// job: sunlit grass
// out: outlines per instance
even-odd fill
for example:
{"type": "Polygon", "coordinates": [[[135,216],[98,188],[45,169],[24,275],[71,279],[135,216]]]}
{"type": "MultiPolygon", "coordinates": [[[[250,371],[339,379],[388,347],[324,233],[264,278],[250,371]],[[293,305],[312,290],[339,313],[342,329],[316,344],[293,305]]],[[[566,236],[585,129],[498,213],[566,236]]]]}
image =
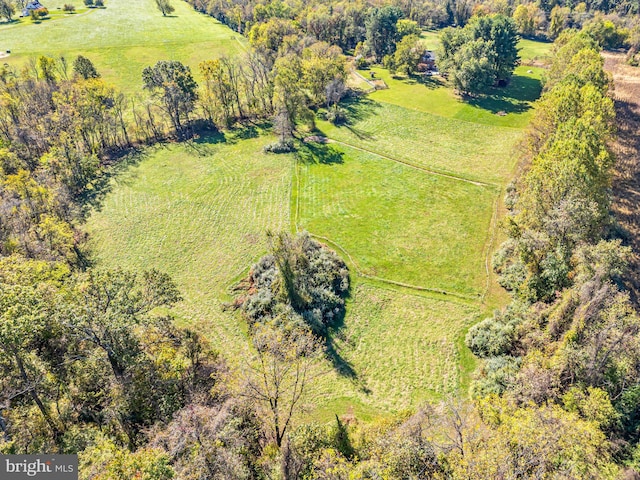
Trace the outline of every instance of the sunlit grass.
{"type": "Polygon", "coordinates": [[[197,70],[198,62],[226,55],[232,55],[241,50],[245,43],[244,38],[209,16],[198,13],[185,2],[179,1],[172,2],[177,11],[166,18],[158,11],[153,0],[105,0],[105,8],[96,8],[70,15],[60,15],[57,7],[64,3],[71,3],[80,8],[81,2],[74,0],[67,2],[59,0],[50,3],[44,0],[43,4],[57,17],[34,25],[27,19],[8,25],[0,25],[0,51],[11,50],[11,55],[2,61],[18,67],[41,55],[64,56],[71,60],[80,54],[90,58],[107,81],[128,92],[140,91],[142,87],[141,75],[142,69],[160,60],[179,60],[197,70]]]}

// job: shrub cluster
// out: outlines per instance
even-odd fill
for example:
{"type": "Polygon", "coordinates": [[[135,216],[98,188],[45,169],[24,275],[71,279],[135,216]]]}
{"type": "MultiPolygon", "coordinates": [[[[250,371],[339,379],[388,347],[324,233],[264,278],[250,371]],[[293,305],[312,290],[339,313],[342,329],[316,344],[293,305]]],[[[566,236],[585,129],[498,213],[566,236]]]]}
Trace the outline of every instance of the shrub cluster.
{"type": "Polygon", "coordinates": [[[284,322],[307,326],[317,335],[325,335],[328,327],[333,326],[343,318],[345,306],[345,299],[349,290],[349,277],[347,265],[335,252],[311,238],[307,232],[294,237],[287,234],[269,235],[271,253],[263,257],[251,269],[247,284],[247,293],[241,300],[241,307],[250,324],[269,321],[277,318],[284,322]]]}

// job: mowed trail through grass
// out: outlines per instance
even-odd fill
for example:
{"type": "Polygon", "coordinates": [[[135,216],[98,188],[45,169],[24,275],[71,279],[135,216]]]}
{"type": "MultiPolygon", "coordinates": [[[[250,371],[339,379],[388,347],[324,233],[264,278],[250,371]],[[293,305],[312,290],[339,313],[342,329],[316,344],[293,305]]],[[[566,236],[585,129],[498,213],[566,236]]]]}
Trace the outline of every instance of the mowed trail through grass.
{"type": "Polygon", "coordinates": [[[332,240],[346,250],[365,274],[415,286],[480,297],[486,285],[483,251],[487,240],[497,188],[426,173],[379,156],[347,147],[330,145],[324,148],[319,160],[315,161],[311,151],[300,163],[299,205],[298,218],[299,225],[313,233],[332,240]],[[321,163],[328,155],[334,161],[321,163]]]}
{"type": "MultiPolygon", "coordinates": [[[[0,26],[0,51],[11,50],[11,55],[2,61],[20,67],[30,59],[42,55],[57,57],[64,56],[70,60],[81,54],[91,59],[106,80],[126,92],[140,91],[142,87],[141,73],[144,68],[160,60],[179,60],[190,66],[196,74],[199,61],[233,55],[244,48],[246,40],[211,17],[194,11],[186,2],[177,0],[172,2],[176,10],[171,16],[163,17],[156,7],[154,0],[105,0],[106,8],[89,10],[44,21],[38,25],[26,20],[16,24],[0,26]]],[[[77,0],[73,0],[77,8],[82,3],[77,0]]],[[[42,0],[43,5],[48,6],[47,0],[42,0]]]]}
{"type": "Polygon", "coordinates": [[[514,164],[512,149],[522,132],[518,129],[497,127],[465,121],[411,109],[384,102],[378,102],[367,98],[348,105],[350,122],[346,125],[337,127],[327,122],[318,122],[318,128],[330,138],[354,147],[362,148],[424,168],[474,181],[497,184],[502,184],[511,176],[514,164]]]}
{"type": "Polygon", "coordinates": [[[87,226],[98,264],[133,269],[157,268],[168,273],[176,280],[185,299],[177,311],[183,322],[200,329],[229,357],[246,349],[247,343],[242,330],[244,326],[235,315],[223,312],[222,303],[226,298],[226,289],[266,251],[264,234],[266,230],[280,231],[289,229],[289,210],[292,164],[292,157],[261,154],[261,149],[267,139],[263,137],[241,140],[230,137],[224,142],[213,144],[205,142],[157,147],[147,152],[139,162],[113,180],[113,190],[107,197],[101,209],[93,214],[87,226]]]}

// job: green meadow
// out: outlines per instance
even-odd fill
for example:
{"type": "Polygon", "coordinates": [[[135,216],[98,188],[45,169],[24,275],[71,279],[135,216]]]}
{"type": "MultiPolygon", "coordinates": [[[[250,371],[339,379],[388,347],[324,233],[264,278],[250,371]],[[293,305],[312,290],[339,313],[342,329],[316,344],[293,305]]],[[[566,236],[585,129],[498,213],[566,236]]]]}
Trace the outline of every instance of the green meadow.
{"type": "Polygon", "coordinates": [[[299,171],[298,212],[298,228],[329,239],[349,254],[361,273],[419,287],[479,297],[486,286],[483,253],[488,238],[496,187],[472,184],[457,179],[428,173],[374,154],[343,146],[324,148],[332,154],[320,153],[300,162],[299,171]]]}
{"type": "Polygon", "coordinates": [[[199,62],[237,53],[245,48],[245,39],[211,17],[195,12],[187,3],[180,1],[172,2],[176,10],[172,15],[165,17],[158,11],[153,0],[105,0],[105,8],[79,9],[84,6],[80,0],[60,1],[44,1],[40,2],[52,12],[51,18],[34,25],[30,19],[22,19],[12,24],[0,24],[0,51],[10,50],[12,55],[2,60],[11,65],[20,66],[25,65],[29,59],[42,55],[72,59],[81,54],[91,59],[106,80],[126,92],[136,92],[142,89],[141,72],[146,66],[152,65],[159,60],[175,59],[189,65],[195,73],[199,62]],[[64,3],[70,3],[76,6],[78,13],[65,15],[56,9],[64,3]]]}
{"type": "MultiPolygon", "coordinates": [[[[337,251],[349,263],[353,286],[343,325],[332,333],[333,356],[317,366],[324,373],[314,384],[314,404],[307,414],[320,420],[350,411],[364,419],[392,414],[466,388],[474,362],[463,342],[465,331],[496,303],[486,265],[496,234],[498,203],[517,163],[512,151],[531,115],[531,105],[540,92],[540,68],[520,66],[510,86],[476,100],[462,101],[449,87],[434,78],[399,78],[381,69],[373,69],[388,87],[346,104],[349,120],[345,126],[334,126],[318,118],[318,131],[328,137],[328,144],[304,144],[296,155],[263,154],[263,147],[274,140],[269,132],[254,128],[203,137],[188,142],[160,144],[128,157],[112,174],[108,191],[86,223],[92,259],[97,266],[162,269],[173,276],[185,299],[172,311],[180,323],[198,329],[237,367],[250,352],[246,326],[238,312],[228,308],[234,286],[266,251],[266,231],[307,230],[337,251]]],[[[165,19],[150,0],[106,0],[106,8],[82,10],[77,0],[78,14],[62,14],[59,0],[50,2],[51,18],[34,25],[27,19],[0,26],[0,50],[12,50],[5,62],[20,67],[39,55],[72,57],[81,53],[92,60],[108,82],[137,97],[141,91],[141,69],[162,59],[177,59],[196,69],[201,60],[236,54],[247,46],[244,39],[210,17],[196,13],[185,3],[175,1],[176,13],[165,19]]],[[[523,52],[542,57],[548,45],[523,42],[523,52]]],[[[435,46],[437,35],[430,31],[425,36],[435,46]]]]}

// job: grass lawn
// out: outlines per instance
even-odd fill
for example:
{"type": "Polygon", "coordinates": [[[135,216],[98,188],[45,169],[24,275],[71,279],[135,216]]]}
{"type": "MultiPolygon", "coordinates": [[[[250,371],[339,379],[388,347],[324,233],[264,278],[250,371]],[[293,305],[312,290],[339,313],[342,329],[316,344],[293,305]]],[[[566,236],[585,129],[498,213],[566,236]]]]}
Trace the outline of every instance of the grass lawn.
{"type": "MultiPolygon", "coordinates": [[[[383,70],[375,70],[391,87],[348,105],[349,124],[340,128],[320,120],[317,127],[333,141],[327,145],[306,145],[295,160],[292,155],[265,155],[261,148],[273,138],[251,130],[149,149],[112,178],[111,188],[100,209],[90,217],[87,228],[97,264],[135,269],[156,267],[174,276],[185,298],[174,310],[181,323],[199,329],[234,365],[250,352],[245,325],[238,313],[223,309],[230,296],[229,289],[266,250],[265,232],[303,228],[322,238],[350,263],[353,285],[344,324],[331,338],[336,357],[317,366],[327,373],[312,384],[317,398],[309,417],[324,420],[351,411],[363,420],[388,415],[467,387],[474,360],[463,344],[464,332],[496,301],[480,301],[487,284],[485,261],[496,203],[516,164],[512,151],[531,115],[530,106],[540,92],[540,69],[520,66],[511,85],[475,102],[463,103],[444,85],[393,78],[383,70]],[[444,294],[411,288],[406,285],[448,292],[444,294]]],[[[184,3],[176,3],[177,16],[164,19],[149,0],[106,0],[107,8],[36,25],[20,24],[0,28],[0,47],[15,50],[9,61],[19,63],[36,54],[87,54],[109,80],[130,91],[139,90],[141,69],[161,58],[181,60],[195,67],[199,61],[242,49],[242,39],[209,17],[194,12],[184,3]]],[[[437,42],[437,33],[425,32],[426,41],[437,42]]],[[[544,48],[525,44],[531,56],[544,48]]]]}
{"type": "Polygon", "coordinates": [[[363,273],[411,285],[479,297],[486,286],[485,259],[483,254],[489,234],[496,188],[489,186],[481,186],[424,172],[378,156],[347,147],[330,145],[313,147],[317,162],[311,157],[302,159],[299,166],[298,225],[314,234],[328,238],[346,250],[363,273]],[[318,154],[319,148],[329,153],[318,154]]]}
{"type": "Polygon", "coordinates": [[[262,154],[262,147],[268,140],[265,136],[246,140],[214,144],[202,143],[174,145],[152,149],[139,162],[113,180],[113,191],[107,196],[102,209],[91,216],[87,227],[98,264],[133,269],[158,268],[170,274],[176,280],[185,299],[176,311],[183,322],[201,329],[229,358],[248,346],[242,332],[244,325],[237,316],[222,311],[221,306],[227,287],[266,251],[265,233],[268,228],[277,231],[288,229],[292,163],[292,157],[262,154]]]}
{"type": "Polygon", "coordinates": [[[523,63],[534,61],[545,62],[550,60],[550,52],[552,44],[551,42],[545,42],[526,39],[521,39],[518,44],[519,49],[519,54],[523,63]]]}
{"type": "Polygon", "coordinates": [[[352,409],[357,416],[366,418],[371,407],[381,410],[376,416],[384,412],[396,413],[404,409],[415,407],[428,400],[436,400],[459,389],[465,373],[461,365],[461,353],[458,340],[462,331],[476,320],[479,310],[476,306],[448,301],[437,300],[378,287],[365,283],[358,284],[353,293],[354,298],[349,305],[347,323],[333,343],[343,360],[355,369],[355,377],[351,379],[330,374],[320,380],[320,390],[331,392],[319,400],[316,415],[329,421],[334,413],[343,414],[352,409]]]}
{"type": "Polygon", "coordinates": [[[349,125],[337,127],[327,122],[319,121],[318,128],[327,136],[338,141],[407,162],[417,166],[478,181],[499,184],[505,183],[511,177],[514,164],[512,150],[522,131],[518,129],[485,125],[432,114],[370,99],[364,99],[348,106],[349,125]]]}
{"type": "MultiPolygon", "coordinates": [[[[182,324],[197,327],[234,363],[249,352],[244,323],[236,313],[223,310],[223,303],[229,299],[228,289],[265,250],[265,230],[286,230],[289,226],[292,173],[292,157],[260,153],[268,137],[241,140],[229,136],[224,142],[215,137],[198,143],[157,147],[149,151],[112,179],[112,189],[101,208],[90,217],[87,227],[98,264],[135,269],[156,267],[173,275],[186,299],[174,310],[182,324]]],[[[328,363],[319,367],[327,373],[313,387],[318,396],[312,418],[329,421],[333,413],[355,412],[362,420],[385,415],[455,390],[460,386],[461,376],[459,336],[480,311],[476,303],[450,302],[378,287],[352,273],[356,284],[350,300],[345,325],[334,337],[334,346],[342,361],[353,369],[354,377],[341,375],[328,363]]],[[[439,201],[436,212],[452,233],[456,219],[443,220],[449,214],[467,216],[472,212],[446,212],[456,198],[470,194],[476,200],[486,188],[430,175],[345,148],[344,164],[302,166],[312,175],[322,175],[343,187],[359,168],[366,168],[369,182],[358,179],[362,191],[359,201],[353,191],[343,193],[345,206],[368,210],[366,202],[375,196],[382,212],[396,225],[377,224],[381,228],[413,228],[419,237],[403,240],[423,245],[406,253],[423,264],[425,278],[432,275],[432,255],[422,258],[427,242],[443,243],[422,224],[409,225],[427,210],[421,203],[439,201]],[[394,213],[393,200],[400,206],[410,201],[413,212],[406,218],[394,213]],[[462,184],[462,193],[455,190],[462,184]]],[[[374,246],[374,256],[388,250],[393,256],[403,237],[379,236],[380,245],[374,246]]],[[[421,275],[417,267],[403,275],[400,266],[391,266],[404,281],[421,275]]],[[[329,232],[338,241],[352,230],[351,224],[340,224],[339,231],[329,232]]],[[[482,245],[472,238],[467,238],[469,253],[482,245]]],[[[478,259],[467,255],[473,269],[478,259]]],[[[490,200],[476,202],[485,206],[490,200]]]]}
{"type": "MultiPolygon", "coordinates": [[[[393,76],[386,70],[379,68],[372,69],[376,77],[384,80],[389,88],[372,93],[369,98],[437,115],[485,125],[519,128],[524,128],[530,120],[532,104],[539,96],[542,88],[541,79],[543,69],[536,67],[522,67],[516,68],[509,87],[503,88],[493,88],[484,96],[464,101],[449,88],[445,84],[441,77],[420,77],[410,78],[393,76]]],[[[370,75],[370,71],[361,71],[364,76],[370,75]]]]}
{"type": "MultiPolygon", "coordinates": [[[[38,24],[33,24],[27,19],[7,25],[0,26],[0,51],[11,50],[11,55],[2,61],[18,66],[39,55],[74,57],[81,54],[90,58],[107,81],[128,92],[138,91],[142,88],[141,73],[143,69],[159,60],[179,60],[190,66],[196,73],[198,62],[236,53],[242,49],[245,41],[241,35],[237,34],[211,17],[194,11],[185,1],[172,2],[176,10],[173,15],[165,17],[158,11],[153,0],[105,0],[105,8],[89,10],[71,15],[57,15],[38,24]]],[[[54,14],[60,1],[50,3],[42,1],[54,14]]],[[[82,3],[77,0],[71,1],[78,9],[82,3]]]]}
{"type": "Polygon", "coordinates": [[[438,30],[427,30],[422,32],[421,37],[426,49],[434,51],[437,50],[440,44],[440,36],[441,32],[438,30]]]}

